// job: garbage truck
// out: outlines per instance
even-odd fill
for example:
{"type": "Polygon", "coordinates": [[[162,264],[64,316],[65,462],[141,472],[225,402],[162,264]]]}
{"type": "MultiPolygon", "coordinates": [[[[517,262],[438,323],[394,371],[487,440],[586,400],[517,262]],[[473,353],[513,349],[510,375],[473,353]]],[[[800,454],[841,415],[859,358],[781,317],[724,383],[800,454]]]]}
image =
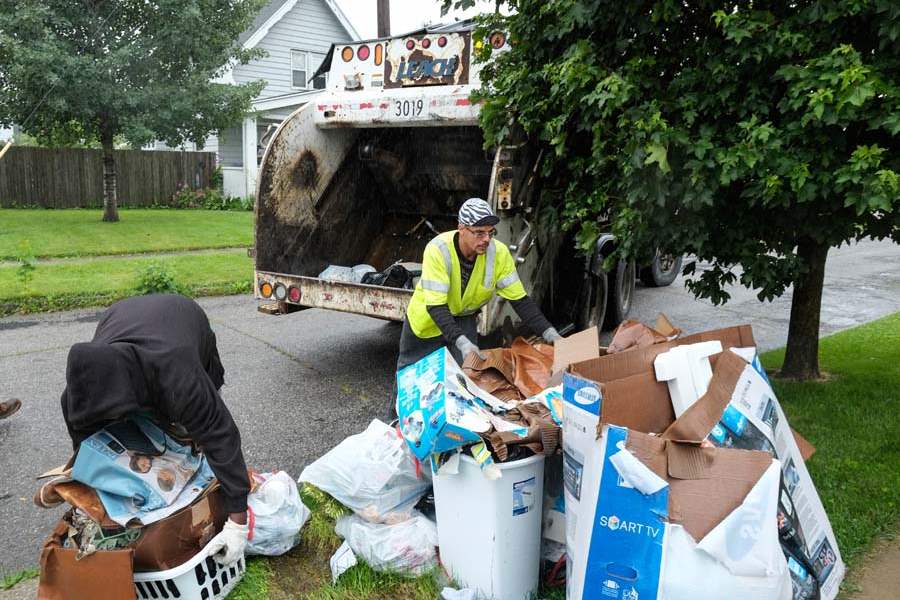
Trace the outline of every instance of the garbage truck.
{"type": "MultiPolygon", "coordinates": [[[[488,43],[501,53],[508,45],[502,31],[477,40],[471,21],[421,29],[397,36],[333,45],[313,78],[327,73],[326,88],[290,116],[276,129],[263,155],[258,177],[255,216],[255,294],[262,312],[281,314],[314,307],[402,322],[420,271],[423,248],[437,233],[456,228],[457,208],[469,197],[485,198],[498,214],[497,237],[509,246],[525,287],[559,328],[570,323],[579,329],[594,325],[615,326],[626,317],[632,300],[636,274],[634,263],[619,262],[608,272],[603,265],[616,243],[612,234],[601,234],[589,255],[577,251],[572,236],[565,234],[543,204],[551,194],[542,189],[537,167],[540,153],[525,141],[486,150],[478,121],[479,107],[469,96],[479,86],[480,65],[472,59],[478,44],[488,43]]],[[[480,312],[479,335],[501,341],[517,334],[517,317],[505,301],[496,297],[480,312]]]]}

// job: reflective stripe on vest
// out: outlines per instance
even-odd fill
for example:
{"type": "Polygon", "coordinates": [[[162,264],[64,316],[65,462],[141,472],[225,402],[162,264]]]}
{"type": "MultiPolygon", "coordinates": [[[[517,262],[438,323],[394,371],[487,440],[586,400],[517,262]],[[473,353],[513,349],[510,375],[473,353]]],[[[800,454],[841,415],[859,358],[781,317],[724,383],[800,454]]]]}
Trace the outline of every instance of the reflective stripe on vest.
{"type": "Polygon", "coordinates": [[[449,275],[453,273],[451,255],[449,245],[441,238],[436,236],[430,243],[434,244],[442,253],[446,269],[446,273],[449,275]]]}
{"type": "Polygon", "coordinates": [[[497,289],[504,289],[510,286],[519,281],[519,278],[517,272],[514,272],[499,280],[498,280],[496,285],[497,289]]]}
{"type": "Polygon", "coordinates": [[[450,289],[450,285],[448,284],[436,281],[420,279],[420,283],[424,289],[437,292],[444,293],[448,293],[450,289]]]}
{"type": "Polygon", "coordinates": [[[483,286],[486,288],[492,287],[494,270],[496,257],[496,249],[494,240],[490,238],[485,257],[485,269],[483,286]]]}

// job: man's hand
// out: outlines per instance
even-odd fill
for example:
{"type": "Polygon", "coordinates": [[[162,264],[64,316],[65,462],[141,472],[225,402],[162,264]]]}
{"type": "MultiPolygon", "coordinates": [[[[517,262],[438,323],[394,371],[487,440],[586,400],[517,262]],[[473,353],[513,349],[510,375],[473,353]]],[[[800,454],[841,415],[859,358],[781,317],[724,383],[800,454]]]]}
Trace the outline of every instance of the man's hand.
{"type": "Polygon", "coordinates": [[[469,354],[474,352],[481,360],[485,360],[486,356],[480,350],[477,345],[473,343],[464,335],[457,337],[455,345],[460,352],[464,360],[469,354]]]}
{"type": "Polygon", "coordinates": [[[553,345],[556,340],[562,339],[562,337],[557,331],[554,327],[549,327],[543,332],[541,337],[549,344],[553,345]]]}
{"type": "Polygon", "coordinates": [[[209,554],[220,564],[224,566],[230,566],[235,562],[243,555],[249,533],[249,528],[248,524],[238,524],[230,518],[226,522],[221,532],[214,537],[209,543],[209,554]]]}

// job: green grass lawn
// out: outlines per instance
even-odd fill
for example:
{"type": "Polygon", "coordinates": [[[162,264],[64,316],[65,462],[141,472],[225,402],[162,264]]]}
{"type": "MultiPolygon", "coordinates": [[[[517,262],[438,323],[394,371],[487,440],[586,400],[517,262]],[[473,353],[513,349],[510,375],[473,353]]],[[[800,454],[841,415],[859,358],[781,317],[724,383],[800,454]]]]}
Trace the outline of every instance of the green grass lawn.
{"type": "MultiPolygon", "coordinates": [[[[836,534],[844,561],[852,568],[878,537],[896,532],[900,518],[900,341],[900,312],[878,321],[824,338],[820,346],[820,366],[830,376],[828,381],[811,383],[774,382],[775,391],[793,427],[816,446],[817,451],[807,464],[836,534]]],[[[765,353],[762,359],[767,369],[777,369],[783,361],[783,350],[765,353]]]]}
{"type": "MultiPolygon", "coordinates": [[[[821,368],[830,375],[828,381],[807,383],[774,382],[775,391],[792,425],[818,448],[808,465],[838,539],[840,551],[852,571],[880,536],[895,533],[900,519],[900,415],[900,312],[884,319],[822,339],[820,351],[821,368]]],[[[441,586],[433,576],[410,579],[376,572],[363,563],[344,574],[334,586],[331,582],[328,559],[341,542],[333,531],[335,517],[342,513],[341,507],[321,492],[304,488],[301,493],[313,515],[303,530],[301,544],[283,557],[251,560],[247,580],[240,585],[235,598],[366,600],[396,598],[436,598],[441,586]]],[[[768,369],[777,369],[783,361],[783,350],[763,354],[763,362],[768,369]]],[[[542,590],[539,597],[551,600],[564,600],[564,589],[542,590]]]]}
{"type": "Polygon", "coordinates": [[[213,251],[209,253],[178,255],[163,257],[146,256],[132,257],[102,257],[83,260],[38,264],[27,287],[23,287],[15,265],[0,266],[0,315],[16,312],[30,312],[105,304],[133,294],[138,283],[139,273],[149,265],[155,263],[162,264],[184,290],[192,295],[249,292],[253,275],[253,261],[243,249],[213,251]]]}
{"type": "Polygon", "coordinates": [[[13,260],[21,254],[20,245],[27,240],[32,254],[39,258],[107,255],[250,246],[253,242],[253,213],[248,211],[223,211],[125,208],[119,210],[120,222],[107,224],[101,220],[102,211],[91,209],[50,210],[46,209],[0,209],[0,260],[13,260]]]}

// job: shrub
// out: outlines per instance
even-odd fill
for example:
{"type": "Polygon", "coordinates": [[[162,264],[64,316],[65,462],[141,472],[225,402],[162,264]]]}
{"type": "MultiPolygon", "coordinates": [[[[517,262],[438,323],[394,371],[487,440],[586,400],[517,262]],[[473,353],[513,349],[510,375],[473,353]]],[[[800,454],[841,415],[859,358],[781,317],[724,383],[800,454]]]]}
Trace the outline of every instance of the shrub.
{"type": "Polygon", "coordinates": [[[223,191],[224,177],[221,165],[217,165],[211,173],[209,187],[220,191],[223,191]]]}
{"type": "Polygon", "coordinates": [[[234,210],[252,210],[254,203],[253,195],[245,198],[226,196],[220,189],[208,188],[193,190],[187,187],[181,187],[172,197],[168,204],[169,207],[181,209],[234,210]]]}
{"type": "Polygon", "coordinates": [[[143,295],[158,293],[182,293],[183,289],[176,281],[174,277],[168,270],[167,266],[160,262],[154,261],[138,271],[136,290],[138,294],[143,295]]]}
{"type": "Polygon", "coordinates": [[[19,244],[16,256],[16,260],[19,264],[16,270],[16,275],[19,281],[22,285],[23,289],[27,290],[29,283],[33,277],[37,261],[29,241],[25,240],[19,244]]]}

